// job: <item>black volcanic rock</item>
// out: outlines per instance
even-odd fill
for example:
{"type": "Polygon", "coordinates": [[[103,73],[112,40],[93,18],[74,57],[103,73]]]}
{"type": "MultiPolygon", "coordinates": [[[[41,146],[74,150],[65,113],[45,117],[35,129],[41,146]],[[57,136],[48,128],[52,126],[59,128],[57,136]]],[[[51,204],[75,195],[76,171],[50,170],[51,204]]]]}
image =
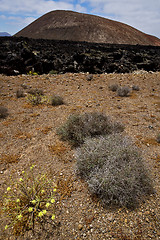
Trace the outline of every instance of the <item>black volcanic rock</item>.
{"type": "Polygon", "coordinates": [[[51,39],[58,40],[81,41],[99,43],[124,44],[129,44],[150,45],[156,45],[160,46],[160,39],[150,35],[148,35],[128,25],[119,22],[96,16],[92,15],[74,12],[71,11],[57,10],[48,13],[39,18],[16,34],[14,35],[17,37],[25,37],[37,39],[51,39]]]}
{"type": "Polygon", "coordinates": [[[160,71],[160,47],[156,46],[125,45],[115,44],[103,44],[79,42],[48,40],[41,39],[38,40],[25,38],[11,37],[0,38],[0,74],[3,73],[9,75],[27,73],[32,70],[40,74],[48,73],[52,70],[57,73],[74,72],[104,73],[114,73],[112,72],[120,73],[131,72],[135,70],[142,69],[149,71],[160,71]]]}

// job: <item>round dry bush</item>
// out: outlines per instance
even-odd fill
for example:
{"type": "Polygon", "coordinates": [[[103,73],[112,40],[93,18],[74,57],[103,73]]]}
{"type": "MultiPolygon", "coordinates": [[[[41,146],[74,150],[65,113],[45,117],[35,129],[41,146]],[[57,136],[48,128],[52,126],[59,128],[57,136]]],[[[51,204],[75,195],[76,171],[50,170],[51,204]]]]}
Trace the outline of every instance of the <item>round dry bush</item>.
{"type": "Polygon", "coordinates": [[[8,109],[2,106],[0,106],[0,118],[6,118],[8,115],[8,109]]]}
{"type": "Polygon", "coordinates": [[[160,132],[157,136],[157,142],[160,143],[160,132]]]}
{"type": "Polygon", "coordinates": [[[21,98],[25,96],[24,93],[25,92],[21,89],[17,89],[16,92],[16,96],[17,98],[21,98]]]}
{"type": "Polygon", "coordinates": [[[151,181],[148,175],[147,170],[143,163],[143,160],[141,154],[137,148],[133,144],[129,138],[120,134],[110,134],[112,135],[97,137],[99,138],[86,139],[83,145],[76,150],[75,155],[77,161],[76,166],[76,171],[78,175],[79,175],[87,181],[89,189],[92,194],[96,195],[100,198],[103,205],[107,206],[116,205],[121,207],[125,207],[132,208],[137,206],[140,200],[144,199],[149,194],[153,193],[153,189],[151,181]]]}
{"type": "Polygon", "coordinates": [[[109,86],[109,90],[114,91],[112,92],[116,92],[119,87],[119,85],[115,83],[116,84],[113,84],[109,86]]]}
{"type": "Polygon", "coordinates": [[[51,98],[51,105],[54,106],[63,105],[64,103],[64,101],[62,97],[58,95],[53,95],[51,98]]]}
{"type": "Polygon", "coordinates": [[[112,121],[109,117],[101,113],[96,112],[92,112],[90,113],[85,113],[81,115],[70,115],[66,123],[57,130],[58,135],[60,135],[61,139],[69,141],[72,145],[76,147],[83,143],[86,137],[94,137],[96,136],[110,134],[114,132],[121,132],[125,129],[122,123],[112,121]]]}
{"type": "Polygon", "coordinates": [[[132,88],[132,90],[137,91],[141,90],[140,89],[139,86],[135,85],[133,85],[132,88]]]}
{"type": "Polygon", "coordinates": [[[117,90],[117,95],[121,97],[128,97],[130,95],[131,89],[127,86],[123,86],[125,87],[119,87],[117,90]]]}

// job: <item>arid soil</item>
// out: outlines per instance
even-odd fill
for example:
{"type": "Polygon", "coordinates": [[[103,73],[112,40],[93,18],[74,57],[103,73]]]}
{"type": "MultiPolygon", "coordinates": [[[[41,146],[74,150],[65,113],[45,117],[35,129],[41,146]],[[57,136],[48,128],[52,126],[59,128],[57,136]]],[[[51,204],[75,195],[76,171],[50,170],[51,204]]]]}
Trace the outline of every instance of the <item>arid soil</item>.
{"type": "MultiPolygon", "coordinates": [[[[87,79],[87,74],[80,73],[74,74],[69,73],[58,75],[43,75],[31,76],[27,75],[11,76],[0,75],[0,105],[8,108],[9,116],[4,119],[0,119],[0,197],[3,202],[3,194],[7,186],[10,175],[16,176],[21,171],[27,169],[31,164],[35,164],[38,172],[47,172],[48,176],[59,184],[56,199],[56,211],[55,228],[48,233],[42,232],[39,237],[26,237],[23,239],[38,239],[67,240],[79,239],[94,240],[125,239],[140,239],[146,240],[151,239],[156,240],[160,239],[160,180],[159,176],[160,164],[160,145],[156,140],[157,133],[160,133],[160,72],[150,73],[143,71],[124,74],[108,74],[94,75],[90,82],[87,79]],[[149,169],[150,175],[153,180],[156,193],[140,205],[137,209],[133,210],[122,208],[111,209],[102,207],[97,199],[91,197],[85,183],[75,175],[75,167],[74,150],[66,143],[62,142],[56,134],[56,130],[60,125],[64,123],[69,115],[75,113],[91,112],[94,111],[102,112],[116,120],[121,121],[125,126],[125,133],[131,137],[135,143],[141,149],[144,160],[149,169]],[[27,101],[27,97],[19,98],[16,97],[16,89],[22,89],[26,92],[33,88],[43,89],[46,96],[57,94],[63,97],[65,104],[58,106],[51,106],[50,103],[33,106],[27,101]],[[140,91],[132,91],[130,97],[118,97],[115,92],[109,91],[108,86],[114,83],[117,83],[122,86],[127,86],[131,87],[135,85],[139,86],[140,91]]],[[[0,233],[0,239],[15,239],[12,235],[8,236],[5,232],[3,222],[1,222],[0,233]]]]}

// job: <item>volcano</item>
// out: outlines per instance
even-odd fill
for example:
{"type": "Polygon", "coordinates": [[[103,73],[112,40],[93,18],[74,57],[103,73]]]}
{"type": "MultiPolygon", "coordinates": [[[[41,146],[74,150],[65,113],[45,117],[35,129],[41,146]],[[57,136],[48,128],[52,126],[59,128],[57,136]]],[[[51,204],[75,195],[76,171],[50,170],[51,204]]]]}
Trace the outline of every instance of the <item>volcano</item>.
{"type": "Polygon", "coordinates": [[[156,37],[146,34],[126,24],[120,22],[97,16],[93,15],[80,13],[71,11],[57,10],[48,13],[42,16],[32,23],[14,35],[17,37],[25,37],[37,39],[44,39],[61,40],[76,41],[98,43],[122,44],[139,45],[151,45],[160,46],[160,39],[156,37]]]}

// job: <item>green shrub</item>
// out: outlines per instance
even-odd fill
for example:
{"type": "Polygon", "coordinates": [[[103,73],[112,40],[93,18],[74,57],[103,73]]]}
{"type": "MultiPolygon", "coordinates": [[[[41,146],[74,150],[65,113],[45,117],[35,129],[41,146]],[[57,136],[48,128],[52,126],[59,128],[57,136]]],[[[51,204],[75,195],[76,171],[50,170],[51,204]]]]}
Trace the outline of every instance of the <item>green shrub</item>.
{"type": "Polygon", "coordinates": [[[123,86],[125,87],[119,87],[117,90],[117,95],[121,97],[128,97],[131,91],[131,89],[127,86],[123,86]]]}
{"type": "Polygon", "coordinates": [[[51,98],[51,105],[54,106],[63,105],[64,103],[63,98],[61,96],[57,95],[53,95],[51,98]]]}
{"type": "Polygon", "coordinates": [[[85,113],[81,115],[79,114],[70,115],[67,121],[58,129],[57,130],[58,135],[62,138],[60,139],[69,141],[72,145],[76,147],[83,143],[86,137],[93,137],[101,135],[111,134],[113,132],[121,132],[124,130],[124,126],[120,123],[116,122],[114,122],[107,116],[101,113],[96,112],[92,112],[90,113],[85,113]]]}
{"type": "Polygon", "coordinates": [[[113,84],[109,86],[109,90],[112,90],[110,91],[116,92],[119,86],[118,84],[113,84]]]}
{"type": "Polygon", "coordinates": [[[34,167],[33,164],[28,172],[22,172],[20,177],[17,181],[14,179],[7,188],[4,196],[3,207],[3,214],[5,221],[6,227],[5,225],[5,230],[10,229],[8,230],[12,232],[10,234],[18,236],[23,235],[28,231],[32,231],[34,234],[35,227],[40,226],[44,226],[46,223],[53,224],[55,217],[55,194],[56,188],[53,182],[47,178],[45,174],[35,176],[34,167]]]}
{"type": "Polygon", "coordinates": [[[126,207],[131,208],[137,206],[140,199],[141,201],[145,196],[153,192],[152,184],[147,174],[147,170],[145,169],[141,155],[138,149],[132,143],[129,138],[117,133],[106,136],[102,136],[97,138],[92,138],[86,139],[83,145],[76,150],[75,155],[77,162],[77,173],[83,178],[87,181],[90,192],[97,195],[105,206],[113,205],[117,205],[121,207],[126,207]]]}
{"type": "Polygon", "coordinates": [[[8,115],[8,109],[2,106],[0,106],[0,118],[6,118],[8,115]]]}

